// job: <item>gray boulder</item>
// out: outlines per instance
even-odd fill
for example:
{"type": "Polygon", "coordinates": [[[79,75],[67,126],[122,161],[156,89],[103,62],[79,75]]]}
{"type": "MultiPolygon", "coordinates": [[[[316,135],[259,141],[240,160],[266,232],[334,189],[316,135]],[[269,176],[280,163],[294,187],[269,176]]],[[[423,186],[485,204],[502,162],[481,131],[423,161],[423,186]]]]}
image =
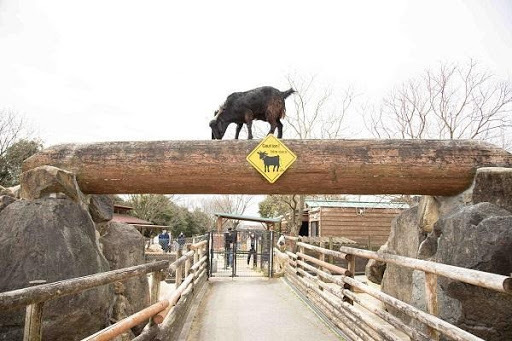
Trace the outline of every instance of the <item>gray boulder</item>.
{"type": "Polygon", "coordinates": [[[63,195],[82,205],[86,205],[87,201],[85,197],[79,188],[76,180],[76,176],[72,173],[52,166],[41,166],[22,173],[20,179],[21,188],[20,189],[20,197],[24,199],[30,200],[48,197],[61,197],[63,195]]]}
{"type": "Polygon", "coordinates": [[[9,190],[13,197],[20,199],[20,185],[17,185],[7,188],[9,190]]]}
{"type": "Polygon", "coordinates": [[[495,168],[487,167],[478,169],[475,178],[473,194],[473,198],[472,199],[474,203],[489,202],[494,204],[511,212],[512,212],[512,168],[493,167],[495,168]]]}
{"type": "MultiPolygon", "coordinates": [[[[109,263],[112,270],[144,264],[144,247],[145,241],[143,236],[132,226],[127,224],[112,221],[102,225],[103,232],[100,241],[105,256],[109,263]]],[[[123,283],[125,287],[124,294],[134,312],[141,310],[149,305],[149,285],[146,276],[142,276],[128,280],[123,283]]],[[[137,335],[144,326],[143,324],[134,330],[137,335]]]]}
{"type": "Polygon", "coordinates": [[[16,201],[16,200],[14,197],[6,195],[1,195],[0,198],[0,211],[1,211],[6,207],[16,201]]]}
{"type": "Polygon", "coordinates": [[[89,205],[89,211],[94,222],[97,223],[101,223],[109,221],[113,218],[114,205],[112,200],[110,196],[104,195],[91,195],[89,205]]]}
{"type": "Polygon", "coordinates": [[[9,196],[13,197],[15,196],[13,192],[11,190],[0,185],[0,196],[9,196]]]}
{"type": "MultiPolygon", "coordinates": [[[[401,213],[398,217],[393,220],[392,225],[391,232],[387,242],[388,248],[385,252],[402,256],[416,258],[419,245],[426,238],[426,233],[419,227],[418,220],[418,205],[401,213]]],[[[382,280],[381,287],[382,291],[399,299],[409,304],[412,299],[413,271],[409,269],[392,264],[387,264],[382,280]]],[[[389,305],[388,309],[394,314],[408,321],[410,319],[389,305]]]]}
{"type": "MultiPolygon", "coordinates": [[[[386,262],[377,261],[379,260],[369,259],[365,267],[365,275],[369,281],[378,284],[382,283],[383,276],[387,266],[386,262]]],[[[378,253],[386,253],[388,248],[387,243],[379,248],[378,253]]]]}
{"type": "Polygon", "coordinates": [[[439,204],[435,197],[431,196],[422,196],[418,205],[418,224],[421,229],[425,232],[431,232],[435,223],[439,218],[439,204]]]}
{"type": "MultiPolygon", "coordinates": [[[[93,274],[110,270],[108,263],[98,249],[95,239],[95,227],[88,213],[76,203],[68,199],[52,199],[48,198],[31,201],[16,201],[0,212],[0,268],[2,272],[0,279],[0,292],[8,291],[27,287],[31,280],[45,280],[49,283],[93,274]]],[[[49,301],[45,304],[43,314],[43,340],[79,340],[106,326],[114,296],[111,286],[103,286],[80,293],[49,301]]],[[[0,312],[0,340],[22,340],[24,321],[24,309],[12,311],[0,312]]]]}
{"type": "MultiPolygon", "coordinates": [[[[435,255],[435,260],[441,263],[509,276],[512,271],[512,217],[511,213],[490,203],[481,203],[464,209],[439,221],[435,227],[439,235],[437,251],[435,255]]],[[[512,308],[512,296],[447,279],[439,278],[440,296],[440,313],[442,318],[486,340],[512,340],[512,308]]]]}

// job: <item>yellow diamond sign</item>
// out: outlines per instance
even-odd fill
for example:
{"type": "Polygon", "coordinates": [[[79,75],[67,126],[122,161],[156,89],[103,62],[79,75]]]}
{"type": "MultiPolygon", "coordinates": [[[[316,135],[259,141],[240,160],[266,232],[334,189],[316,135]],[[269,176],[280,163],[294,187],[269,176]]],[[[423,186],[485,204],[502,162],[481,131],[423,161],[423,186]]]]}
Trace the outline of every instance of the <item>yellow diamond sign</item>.
{"type": "Polygon", "coordinates": [[[268,135],[246,158],[249,163],[271,183],[273,183],[291,166],[296,159],[296,155],[287,148],[282,142],[272,135],[268,135]]]}

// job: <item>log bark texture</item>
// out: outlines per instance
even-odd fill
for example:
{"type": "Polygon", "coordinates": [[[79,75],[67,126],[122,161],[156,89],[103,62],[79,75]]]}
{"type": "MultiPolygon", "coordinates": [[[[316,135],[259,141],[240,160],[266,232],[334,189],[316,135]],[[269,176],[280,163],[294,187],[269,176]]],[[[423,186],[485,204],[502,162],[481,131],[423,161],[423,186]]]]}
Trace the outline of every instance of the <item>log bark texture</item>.
{"type": "Polygon", "coordinates": [[[512,154],[490,144],[471,140],[282,140],[297,156],[297,161],[272,185],[246,161],[246,156],[259,144],[257,140],[226,140],[221,141],[171,141],[111,142],[84,144],[68,144],[51,147],[31,157],[24,162],[23,171],[44,165],[51,165],[75,173],[81,190],[86,193],[107,194],[150,193],[174,194],[396,194],[454,195],[471,186],[477,167],[512,167],[512,154]]]}

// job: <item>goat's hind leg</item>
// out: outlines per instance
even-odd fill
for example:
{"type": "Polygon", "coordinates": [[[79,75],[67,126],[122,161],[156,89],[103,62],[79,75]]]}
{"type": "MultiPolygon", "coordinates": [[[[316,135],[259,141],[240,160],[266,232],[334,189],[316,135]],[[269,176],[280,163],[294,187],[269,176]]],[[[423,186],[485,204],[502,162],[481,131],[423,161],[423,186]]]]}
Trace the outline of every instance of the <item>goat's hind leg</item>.
{"type": "Polygon", "coordinates": [[[278,124],[274,123],[269,122],[271,127],[270,128],[269,133],[266,135],[274,134],[275,130],[277,126],[277,125],[278,124]]]}
{"type": "Polygon", "coordinates": [[[243,126],[243,123],[237,123],[236,131],[235,135],[235,139],[238,139],[239,138],[239,134],[243,126]]]}
{"type": "Polygon", "coordinates": [[[253,139],[252,128],[252,121],[248,121],[250,122],[246,122],[246,124],[248,132],[248,139],[253,139]]]}
{"type": "Polygon", "coordinates": [[[283,134],[283,125],[279,118],[276,122],[277,125],[278,135],[277,137],[280,138],[282,138],[283,134]]]}

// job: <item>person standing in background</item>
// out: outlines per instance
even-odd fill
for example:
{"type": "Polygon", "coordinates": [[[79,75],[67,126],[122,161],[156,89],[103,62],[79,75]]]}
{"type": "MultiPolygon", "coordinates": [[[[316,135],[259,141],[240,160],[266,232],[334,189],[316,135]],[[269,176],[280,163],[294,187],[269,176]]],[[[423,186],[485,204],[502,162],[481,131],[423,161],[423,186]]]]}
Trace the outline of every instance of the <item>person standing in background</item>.
{"type": "Polygon", "coordinates": [[[231,266],[232,266],[232,253],[233,241],[234,243],[232,232],[232,228],[228,228],[228,231],[224,233],[225,249],[225,266],[224,268],[226,269],[231,266]]]}
{"type": "Polygon", "coordinates": [[[256,238],[254,232],[251,232],[249,237],[248,240],[248,244],[249,252],[247,260],[247,265],[251,264],[250,263],[251,255],[253,258],[253,260],[256,265],[256,238]]]}
{"type": "Polygon", "coordinates": [[[184,232],[180,232],[177,242],[178,242],[178,249],[180,253],[181,253],[185,244],[185,237],[183,233],[184,232]]]}
{"type": "Polygon", "coordinates": [[[283,233],[280,233],[280,236],[277,242],[277,245],[278,249],[282,252],[284,252],[286,248],[286,244],[285,237],[283,233]]]}
{"type": "Polygon", "coordinates": [[[169,235],[167,231],[168,230],[163,230],[161,234],[158,237],[159,243],[165,253],[167,253],[169,249],[170,236],[169,235]]]}

